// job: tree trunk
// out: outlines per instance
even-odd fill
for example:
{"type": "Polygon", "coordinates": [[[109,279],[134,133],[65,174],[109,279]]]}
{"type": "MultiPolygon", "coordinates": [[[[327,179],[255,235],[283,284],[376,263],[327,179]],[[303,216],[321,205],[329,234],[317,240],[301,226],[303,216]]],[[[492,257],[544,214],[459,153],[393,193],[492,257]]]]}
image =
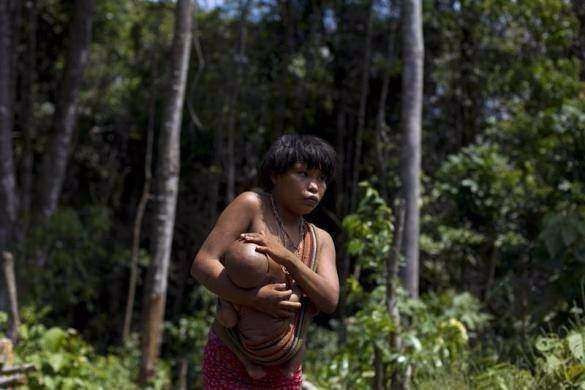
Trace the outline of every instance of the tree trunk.
{"type": "Polygon", "coordinates": [[[579,59],[581,61],[580,78],[581,81],[585,81],[585,2],[582,0],[572,0],[572,9],[575,16],[579,23],[578,32],[575,36],[575,40],[574,45],[576,55],[579,59]]]}
{"type": "Polygon", "coordinates": [[[280,69],[281,73],[277,88],[277,105],[276,112],[277,120],[276,127],[276,137],[285,133],[290,129],[291,123],[289,114],[292,91],[292,85],[291,76],[289,70],[289,65],[294,54],[295,38],[294,36],[296,19],[293,5],[291,0],[278,0],[279,14],[284,35],[282,39],[282,57],[280,69]]]}
{"type": "Polygon", "coordinates": [[[420,189],[421,145],[421,128],[424,52],[422,30],[421,0],[404,0],[402,8],[403,60],[403,69],[401,107],[401,116],[403,136],[402,145],[402,162],[401,171],[405,212],[403,252],[406,260],[405,285],[411,297],[418,298],[419,292],[419,211],[420,189]]]}
{"type": "Polygon", "coordinates": [[[63,88],[55,112],[53,125],[55,134],[50,139],[48,149],[44,154],[41,167],[39,189],[38,212],[41,221],[51,216],[56,210],[65,177],[74,128],[76,124],[79,92],[82,83],[84,70],[88,62],[89,56],[89,46],[91,38],[91,30],[94,7],[94,0],[76,0],[70,35],[70,39],[63,81],[63,88]]]}
{"type": "Polygon", "coordinates": [[[229,99],[228,107],[229,113],[227,129],[226,159],[225,163],[226,179],[226,194],[225,203],[228,204],[235,198],[235,185],[236,171],[235,150],[236,128],[236,118],[239,114],[238,102],[243,78],[245,59],[246,35],[246,24],[251,2],[251,0],[244,0],[240,2],[240,15],[238,39],[234,57],[235,75],[236,75],[234,83],[229,99]]]}
{"type": "Polygon", "coordinates": [[[395,45],[397,40],[396,27],[396,23],[392,23],[389,30],[388,47],[388,54],[386,59],[386,63],[384,67],[382,84],[376,117],[375,138],[375,149],[376,163],[378,170],[378,174],[380,182],[380,190],[382,196],[388,203],[390,199],[389,194],[387,169],[388,153],[388,144],[390,143],[389,134],[389,127],[386,123],[386,104],[389,92],[390,76],[392,66],[395,62],[395,45]]]}
{"type": "Polygon", "coordinates": [[[14,345],[18,340],[18,329],[20,325],[20,320],[18,308],[18,303],[17,288],[14,267],[14,261],[12,253],[7,251],[2,251],[3,270],[9,298],[10,314],[10,323],[8,331],[8,336],[14,345]]]}
{"type": "MultiPolygon", "coordinates": [[[[343,92],[339,92],[341,96],[338,101],[338,108],[336,121],[337,133],[336,147],[337,151],[336,187],[336,216],[342,216],[346,214],[347,197],[345,193],[344,186],[346,176],[344,175],[345,171],[343,168],[346,160],[345,147],[346,118],[345,97],[343,92]]],[[[345,248],[345,243],[347,238],[344,232],[341,236],[337,236],[340,250],[337,253],[338,272],[340,279],[340,294],[338,307],[337,311],[341,325],[338,329],[338,346],[344,345],[347,337],[347,331],[345,322],[346,318],[347,280],[350,270],[350,258],[345,248]]]]}
{"type": "Polygon", "coordinates": [[[183,358],[179,359],[179,373],[178,390],[187,390],[188,368],[188,359],[183,357],[183,358]]]}
{"type": "MultiPolygon", "coordinates": [[[[404,214],[404,208],[399,198],[397,203],[393,209],[394,219],[394,232],[392,248],[386,260],[386,301],[387,309],[395,326],[394,331],[389,334],[389,340],[390,348],[396,353],[400,352],[402,348],[402,341],[400,335],[400,326],[401,320],[397,305],[397,287],[400,257],[400,250],[403,240],[404,214]]],[[[392,389],[399,389],[403,388],[405,382],[402,373],[398,370],[393,370],[391,377],[392,389]]]]}
{"type": "Polygon", "coordinates": [[[34,152],[35,127],[34,118],[34,108],[35,96],[34,85],[36,81],[36,58],[37,46],[36,37],[37,15],[36,2],[26,2],[26,47],[22,72],[22,98],[20,110],[20,119],[22,128],[24,135],[24,147],[20,173],[21,181],[21,199],[20,212],[22,219],[21,233],[26,236],[30,222],[31,216],[33,176],[34,152]]]}
{"type": "Polygon", "coordinates": [[[352,211],[356,208],[358,192],[357,186],[359,175],[360,162],[362,153],[362,146],[365,127],[367,100],[369,89],[369,74],[371,51],[372,21],[373,0],[369,0],[366,21],[366,27],[365,48],[362,63],[362,72],[360,86],[360,98],[358,116],[358,124],[356,133],[354,157],[352,171],[352,179],[350,194],[350,210],[352,211]]]}
{"type": "Polygon", "coordinates": [[[150,192],[152,175],[151,173],[154,125],[155,107],[155,103],[157,91],[156,85],[153,81],[149,107],[149,116],[147,128],[147,138],[144,167],[145,179],[143,187],[143,191],[137,207],[137,211],[133,229],[133,237],[131,257],[131,270],[128,289],[128,295],[126,307],[122,335],[122,342],[126,341],[130,333],[137,281],[139,268],[138,265],[142,222],[147,203],[151,196],[150,192]]]}
{"type": "Polygon", "coordinates": [[[6,250],[8,245],[12,244],[17,211],[16,185],[13,153],[12,134],[14,122],[13,98],[14,94],[12,81],[14,77],[12,63],[13,52],[12,39],[12,31],[9,2],[8,0],[0,0],[0,250],[6,250]]]}
{"type": "Polygon", "coordinates": [[[159,142],[158,169],[156,177],[157,191],[157,202],[154,214],[153,255],[147,278],[147,286],[143,310],[143,327],[141,343],[142,355],[139,381],[144,383],[153,376],[159,353],[162,336],[168,275],[176,207],[180,166],[180,132],[191,45],[193,5],[192,0],[178,0],[176,8],[176,18],[171,57],[171,77],[169,85],[170,92],[164,115],[164,120],[159,142]]]}
{"type": "Polygon", "coordinates": [[[347,197],[344,190],[344,180],[346,179],[344,176],[344,167],[346,159],[345,148],[346,116],[344,93],[340,91],[339,94],[342,95],[338,100],[338,106],[336,120],[336,132],[337,140],[336,138],[337,160],[336,165],[337,165],[335,182],[336,186],[336,215],[341,216],[345,213],[346,205],[345,205],[347,197]]]}

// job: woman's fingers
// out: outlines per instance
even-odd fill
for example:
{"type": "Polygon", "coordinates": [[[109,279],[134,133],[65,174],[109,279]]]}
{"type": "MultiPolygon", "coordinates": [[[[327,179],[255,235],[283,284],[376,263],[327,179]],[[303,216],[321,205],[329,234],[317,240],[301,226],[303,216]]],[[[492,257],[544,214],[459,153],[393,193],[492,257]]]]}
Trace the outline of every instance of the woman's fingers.
{"type": "Polygon", "coordinates": [[[289,290],[279,291],[278,294],[279,301],[287,301],[290,297],[292,294],[292,290],[288,289],[289,290]]]}
{"type": "Polygon", "coordinates": [[[242,240],[246,243],[251,243],[263,246],[267,245],[264,239],[259,237],[242,237],[242,240]]]}
{"type": "Polygon", "coordinates": [[[265,246],[263,246],[257,245],[255,249],[257,253],[258,252],[264,254],[269,254],[270,252],[269,248],[265,246]]]}
{"type": "Polygon", "coordinates": [[[299,302],[285,301],[281,301],[279,304],[279,306],[283,309],[289,310],[292,311],[298,311],[301,307],[301,303],[299,302]]]}
{"type": "Polygon", "coordinates": [[[248,241],[249,240],[263,240],[264,238],[264,234],[260,233],[244,233],[240,234],[240,238],[241,238],[248,241]]]}
{"type": "Polygon", "coordinates": [[[278,317],[283,318],[291,318],[295,316],[297,311],[301,308],[301,304],[298,302],[285,301],[281,301],[279,304],[279,309],[277,310],[278,316],[278,317]]]}

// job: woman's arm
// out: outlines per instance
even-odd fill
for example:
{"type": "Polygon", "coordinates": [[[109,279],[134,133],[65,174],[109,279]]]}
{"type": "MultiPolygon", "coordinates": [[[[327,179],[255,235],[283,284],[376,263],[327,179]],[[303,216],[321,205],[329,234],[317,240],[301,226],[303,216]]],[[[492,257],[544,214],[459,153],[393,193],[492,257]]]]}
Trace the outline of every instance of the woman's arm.
{"type": "Polygon", "coordinates": [[[192,276],[208,289],[222,298],[237,304],[249,306],[278,317],[291,317],[300,306],[298,302],[287,301],[293,291],[287,289],[285,284],[274,284],[263,286],[258,289],[250,290],[241,289],[232,283],[219,259],[227,248],[234,240],[238,239],[240,234],[247,231],[260,206],[260,200],[258,194],[251,192],[245,192],[232,201],[221,214],[212,230],[195,257],[191,269],[192,276]]]}
{"type": "Polygon", "coordinates": [[[318,243],[317,262],[317,272],[313,271],[306,265],[294,254],[285,248],[278,242],[274,240],[262,233],[246,233],[241,236],[246,242],[253,242],[257,244],[257,251],[265,253],[278,263],[284,266],[319,310],[329,314],[333,313],[337,306],[339,298],[339,281],[335,261],[336,257],[334,244],[330,235],[322,229],[317,229],[318,243]]]}

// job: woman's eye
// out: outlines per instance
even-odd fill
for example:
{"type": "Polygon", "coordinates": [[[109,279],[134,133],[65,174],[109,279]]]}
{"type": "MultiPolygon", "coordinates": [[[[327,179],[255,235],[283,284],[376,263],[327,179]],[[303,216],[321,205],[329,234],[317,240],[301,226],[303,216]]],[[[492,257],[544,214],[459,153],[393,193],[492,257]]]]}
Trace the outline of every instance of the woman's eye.
{"type": "Polygon", "coordinates": [[[300,171],[299,174],[300,175],[304,177],[307,177],[308,175],[306,171],[300,171]]]}

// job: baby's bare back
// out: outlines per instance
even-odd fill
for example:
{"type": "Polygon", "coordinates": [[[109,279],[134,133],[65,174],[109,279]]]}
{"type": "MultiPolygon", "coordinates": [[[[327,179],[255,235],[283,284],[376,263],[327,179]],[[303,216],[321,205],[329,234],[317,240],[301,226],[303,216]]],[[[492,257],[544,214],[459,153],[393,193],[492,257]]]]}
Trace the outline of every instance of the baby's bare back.
{"type": "MultiPolygon", "coordinates": [[[[255,251],[255,244],[247,243],[238,240],[231,244],[224,255],[224,264],[227,274],[234,284],[243,288],[257,288],[269,284],[286,282],[286,276],[281,266],[266,256],[255,251]]],[[[291,327],[292,319],[275,317],[247,306],[234,305],[238,315],[237,328],[242,336],[251,343],[260,343],[279,334],[283,334],[291,327]]],[[[302,292],[294,282],[292,287],[293,293],[288,300],[299,303],[302,292]]]]}
{"type": "MultiPolygon", "coordinates": [[[[237,326],[240,333],[245,339],[251,343],[259,343],[271,339],[280,334],[284,334],[289,330],[292,325],[292,319],[284,318],[277,318],[249,307],[244,306],[240,306],[238,311],[239,317],[237,326]]],[[[300,302],[300,290],[291,294],[290,301],[296,302],[300,302]]]]}

